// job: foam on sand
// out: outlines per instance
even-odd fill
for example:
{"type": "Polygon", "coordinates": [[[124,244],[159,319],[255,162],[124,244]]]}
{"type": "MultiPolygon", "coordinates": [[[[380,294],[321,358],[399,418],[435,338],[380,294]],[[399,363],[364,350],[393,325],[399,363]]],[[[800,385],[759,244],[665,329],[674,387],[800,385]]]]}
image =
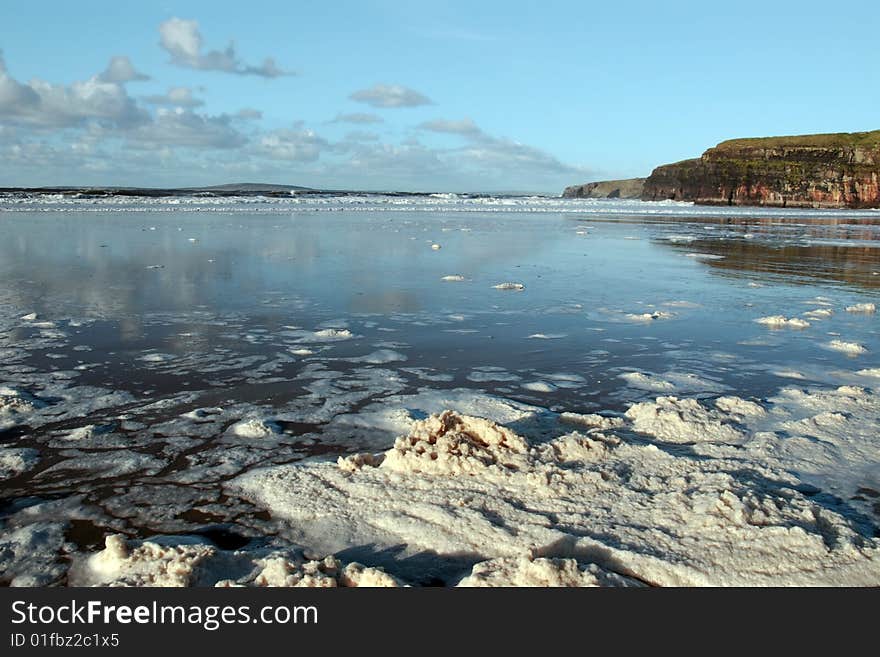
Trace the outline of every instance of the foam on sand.
{"type": "Polygon", "coordinates": [[[626,372],[617,376],[627,382],[630,386],[645,390],[663,392],[675,390],[675,385],[672,383],[663,379],[638,372],[626,372]]]}
{"type": "Polygon", "coordinates": [[[89,424],[78,427],[64,434],[63,440],[79,442],[82,441],[91,441],[95,438],[112,434],[117,427],[115,423],[99,425],[89,424]]]}
{"type": "Polygon", "coordinates": [[[842,352],[854,356],[863,354],[867,352],[867,348],[858,343],[845,341],[837,339],[832,339],[827,345],[828,348],[832,350],[842,352]]]}
{"type": "Polygon", "coordinates": [[[632,422],[633,429],[639,432],[648,434],[658,440],[673,443],[694,443],[704,441],[731,443],[737,444],[744,441],[746,437],[742,432],[730,424],[731,418],[723,411],[707,408],[698,401],[690,398],[683,399],[673,396],[662,396],[653,401],[633,404],[626,413],[626,417],[632,422]]]}
{"type": "Polygon", "coordinates": [[[458,582],[458,587],[617,587],[643,586],[645,585],[632,579],[605,570],[593,563],[581,564],[575,559],[522,557],[494,559],[475,564],[470,574],[458,582]]]}
{"type": "Polygon", "coordinates": [[[106,538],[104,549],[88,557],[86,561],[72,573],[72,583],[76,585],[107,586],[172,587],[181,587],[193,584],[195,570],[203,562],[216,554],[216,547],[195,543],[175,545],[163,545],[152,541],[130,546],[122,535],[111,535],[106,538]]]}
{"type": "Polygon", "coordinates": [[[727,386],[699,376],[697,374],[671,371],[658,375],[647,372],[625,372],[617,376],[626,382],[629,387],[641,390],[657,392],[704,392],[713,391],[718,392],[726,390],[727,386]]]}
{"type": "Polygon", "coordinates": [[[795,473],[804,482],[839,500],[838,510],[848,510],[853,518],[863,520],[877,513],[872,495],[880,491],[880,471],[876,466],[880,445],[880,397],[866,388],[846,385],[830,389],[784,388],[770,399],[763,415],[740,416],[739,421],[751,437],[741,448],[705,443],[695,446],[696,450],[705,456],[720,457],[737,457],[753,464],[761,464],[795,473]]]}
{"type": "Polygon", "coordinates": [[[531,382],[523,383],[521,387],[532,392],[545,393],[550,393],[557,390],[557,386],[545,381],[533,381],[531,382]]]}
{"type": "Polygon", "coordinates": [[[11,586],[30,587],[51,585],[57,583],[66,570],[60,559],[64,538],[65,523],[39,520],[17,527],[12,527],[5,523],[0,528],[0,584],[11,586]]]}
{"type": "Polygon", "coordinates": [[[810,322],[796,317],[788,318],[782,315],[775,315],[758,318],[754,322],[774,328],[795,328],[800,329],[807,328],[811,326],[810,322]]]}
{"type": "Polygon", "coordinates": [[[274,436],[282,433],[282,429],[277,422],[270,420],[255,418],[241,420],[230,427],[229,431],[236,436],[244,438],[249,438],[256,439],[274,436]]]}
{"type": "Polygon", "coordinates": [[[39,461],[39,453],[36,449],[30,448],[18,448],[5,446],[0,448],[0,480],[7,479],[21,474],[33,468],[39,461]]]}
{"type": "Polygon", "coordinates": [[[846,307],[845,309],[847,312],[860,314],[872,314],[876,312],[876,304],[868,302],[864,303],[859,303],[846,307]]]}
{"type": "MultiPolygon", "coordinates": [[[[509,428],[481,419],[448,411],[419,421],[386,452],[341,458],[338,463],[316,461],[251,470],[226,485],[283,521],[288,539],[322,553],[371,544],[377,550],[406,545],[399,558],[414,554],[436,554],[438,562],[464,554],[490,562],[472,570],[467,583],[585,582],[587,570],[600,581],[602,571],[656,585],[880,585],[880,545],[834,509],[800,492],[801,484],[788,468],[777,468],[755,461],[744,469],[741,454],[711,458],[626,441],[597,429],[566,434],[544,442],[530,442],[509,428]]],[[[755,404],[728,397],[714,409],[684,405],[672,397],[670,404],[689,414],[696,435],[709,431],[722,440],[741,442],[745,436],[727,423],[759,417],[755,404]]]]}
{"type": "Polygon", "coordinates": [[[223,587],[251,586],[262,587],[391,587],[403,585],[399,580],[376,568],[369,568],[357,563],[344,564],[333,556],[322,559],[307,559],[288,550],[223,551],[213,545],[182,537],[166,537],[153,541],[129,541],[119,534],[106,537],[104,549],[84,558],[71,569],[70,584],[78,586],[123,586],[156,587],[212,586],[223,587]]]}
{"type": "Polygon", "coordinates": [[[23,389],[9,386],[0,386],[0,430],[25,423],[30,415],[39,409],[45,408],[48,403],[23,389]]]}
{"type": "Polygon", "coordinates": [[[663,302],[661,305],[669,307],[686,308],[697,308],[701,307],[701,304],[685,300],[674,300],[663,302]]]}
{"type": "Polygon", "coordinates": [[[408,360],[407,356],[397,351],[389,349],[380,349],[364,356],[345,359],[351,362],[373,364],[385,364],[395,362],[402,362],[408,360]]]}
{"type": "MultiPolygon", "coordinates": [[[[485,419],[458,415],[450,410],[414,423],[409,435],[398,438],[393,448],[386,452],[379,467],[398,472],[417,472],[441,474],[458,474],[491,471],[503,471],[511,468],[516,469],[524,467],[528,446],[524,439],[505,428],[485,419]]],[[[344,464],[346,459],[340,457],[344,464]]]]}
{"type": "Polygon", "coordinates": [[[338,341],[351,339],[355,337],[349,329],[341,328],[325,328],[327,329],[318,330],[313,333],[314,341],[338,341]]]}
{"type": "Polygon", "coordinates": [[[589,414],[582,414],[571,412],[563,412],[560,416],[560,421],[569,424],[578,425],[592,429],[599,429],[608,430],[623,427],[625,422],[622,418],[614,417],[608,417],[593,413],[589,414]]]}
{"type": "MultiPolygon", "coordinates": [[[[379,569],[366,567],[358,563],[344,564],[332,555],[320,560],[308,560],[293,558],[284,554],[277,554],[255,560],[260,569],[254,578],[249,582],[252,586],[267,587],[308,587],[312,588],[343,587],[355,587],[390,588],[406,586],[403,582],[379,569]]],[[[244,585],[232,580],[223,580],[214,585],[219,587],[244,585]]]]}
{"type": "Polygon", "coordinates": [[[649,322],[660,319],[669,319],[675,316],[675,314],[664,311],[654,311],[649,313],[636,314],[630,313],[625,315],[627,319],[634,321],[645,322],[649,322]]]}
{"type": "Polygon", "coordinates": [[[148,363],[162,363],[170,361],[174,359],[174,355],[153,352],[144,355],[137,358],[137,360],[142,361],[148,363]]]}

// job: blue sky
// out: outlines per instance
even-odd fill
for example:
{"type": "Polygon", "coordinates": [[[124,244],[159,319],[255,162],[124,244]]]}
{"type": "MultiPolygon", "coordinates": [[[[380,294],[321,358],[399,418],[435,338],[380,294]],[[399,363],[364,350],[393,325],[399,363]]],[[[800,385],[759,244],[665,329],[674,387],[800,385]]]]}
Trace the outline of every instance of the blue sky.
{"type": "Polygon", "coordinates": [[[263,181],[329,188],[559,192],[563,186],[598,179],[647,175],[655,165],[695,156],[719,141],[732,137],[878,129],[880,4],[854,1],[834,7],[812,2],[638,2],[400,2],[388,0],[318,2],[51,2],[5,0],[0,37],[0,185],[194,185],[241,181],[263,181]]]}

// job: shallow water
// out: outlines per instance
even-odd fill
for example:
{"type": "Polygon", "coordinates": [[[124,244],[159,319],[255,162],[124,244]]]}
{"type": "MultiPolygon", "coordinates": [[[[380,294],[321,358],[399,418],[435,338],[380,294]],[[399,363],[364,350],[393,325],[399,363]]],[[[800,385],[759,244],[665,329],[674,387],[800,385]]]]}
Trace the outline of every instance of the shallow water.
{"type": "Polygon", "coordinates": [[[6,516],[47,499],[70,504],[61,516],[77,518],[66,539],[90,549],[110,529],[133,536],[206,531],[219,526],[252,536],[265,531],[265,512],[220,491],[217,484],[258,465],[389,446],[400,429],[382,411],[403,408],[412,420],[434,411],[437,399],[501,399],[545,409],[548,422],[561,411],[623,413],[631,403],[667,394],[710,399],[724,392],[762,400],[790,383],[839,385],[880,364],[877,314],[846,312],[847,306],[878,301],[880,282],[880,212],[697,208],[686,204],[446,196],[186,201],[4,199],[0,214],[0,385],[36,397],[38,410],[0,415],[0,441],[7,447],[36,449],[37,462],[3,481],[6,516]],[[754,320],[773,315],[804,318],[809,327],[773,329],[754,320]],[[247,418],[270,423],[259,437],[236,434],[234,427],[247,418]],[[858,356],[828,348],[833,339],[863,346],[858,356]],[[495,288],[506,282],[524,285],[520,291],[495,288]],[[223,409],[187,418],[196,408],[223,409]]]}

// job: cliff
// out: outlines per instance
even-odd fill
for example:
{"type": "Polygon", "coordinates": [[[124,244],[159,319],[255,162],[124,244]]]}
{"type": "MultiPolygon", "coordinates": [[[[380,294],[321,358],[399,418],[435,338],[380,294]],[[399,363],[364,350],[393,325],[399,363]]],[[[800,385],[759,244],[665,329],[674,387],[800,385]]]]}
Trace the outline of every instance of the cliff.
{"type": "Polygon", "coordinates": [[[758,205],[786,207],[867,208],[880,206],[880,131],[728,140],[708,150],[699,158],[657,167],[645,182],[641,197],[644,201],[669,199],[691,201],[701,204],[758,205]]]}
{"type": "Polygon", "coordinates": [[[637,178],[633,179],[593,182],[580,185],[567,187],[561,195],[565,198],[611,198],[638,199],[642,196],[645,178],[637,178]]]}

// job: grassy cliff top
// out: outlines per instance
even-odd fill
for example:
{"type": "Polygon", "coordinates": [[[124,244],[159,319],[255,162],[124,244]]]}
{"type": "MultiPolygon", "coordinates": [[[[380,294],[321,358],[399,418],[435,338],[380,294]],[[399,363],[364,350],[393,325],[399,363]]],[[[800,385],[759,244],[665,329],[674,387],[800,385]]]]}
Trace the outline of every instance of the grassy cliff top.
{"type": "Polygon", "coordinates": [[[880,147],[880,130],[866,132],[822,134],[732,139],[722,142],[715,147],[716,150],[735,150],[745,148],[776,148],[789,146],[794,147],[825,147],[829,148],[842,147],[861,147],[865,148],[880,147]]]}

